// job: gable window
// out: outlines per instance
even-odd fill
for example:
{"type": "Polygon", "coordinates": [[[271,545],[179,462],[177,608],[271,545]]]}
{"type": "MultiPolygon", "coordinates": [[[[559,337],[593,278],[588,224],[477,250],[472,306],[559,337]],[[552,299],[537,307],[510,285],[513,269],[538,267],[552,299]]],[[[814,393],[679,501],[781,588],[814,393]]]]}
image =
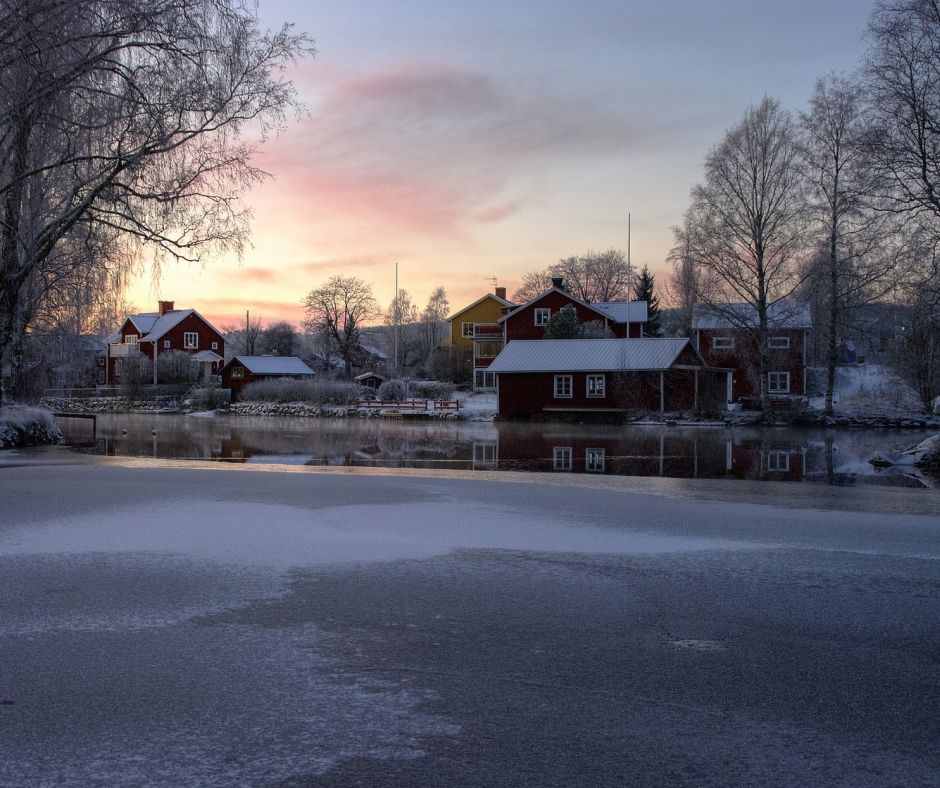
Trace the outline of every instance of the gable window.
{"type": "Polygon", "coordinates": [[[767,455],[767,471],[785,472],[789,470],[789,452],[780,450],[782,451],[770,451],[767,455]]]}
{"type": "Polygon", "coordinates": [[[598,375],[586,375],[586,396],[590,398],[603,398],[605,395],[605,375],[600,374],[598,375]]]}
{"type": "Polygon", "coordinates": [[[244,368],[240,366],[233,366],[231,369],[231,379],[244,379],[244,368]]]}
{"type": "Polygon", "coordinates": [[[553,447],[553,470],[570,471],[572,468],[572,447],[553,447]]]}
{"type": "Polygon", "coordinates": [[[589,472],[603,472],[605,467],[605,448],[587,448],[585,456],[585,469],[589,472]]]}
{"type": "Polygon", "coordinates": [[[184,332],[183,337],[183,347],[186,349],[198,349],[198,332],[184,332]]]}
{"type": "Polygon", "coordinates": [[[550,308],[539,307],[534,309],[534,325],[539,326],[547,326],[550,318],[551,312],[550,308]]]}
{"type": "Polygon", "coordinates": [[[163,348],[166,349],[170,349],[171,347],[171,342],[169,339],[165,339],[163,343],[163,348]]]}
{"type": "Polygon", "coordinates": [[[124,335],[124,343],[130,345],[137,345],[139,339],[138,335],[124,335]]]}
{"type": "Polygon", "coordinates": [[[785,394],[790,392],[790,372],[768,372],[768,391],[773,394],[785,394]]]}
{"type": "Polygon", "coordinates": [[[712,338],[712,341],[711,345],[713,350],[732,350],[735,346],[735,341],[733,337],[716,336],[712,338]]]}
{"type": "Polygon", "coordinates": [[[572,375],[554,375],[554,394],[555,398],[572,398],[572,375]]]}
{"type": "Polygon", "coordinates": [[[217,350],[218,348],[218,343],[217,341],[213,341],[211,344],[211,349],[213,350],[217,350]]]}
{"type": "Polygon", "coordinates": [[[466,338],[472,338],[474,335],[475,322],[462,322],[462,336],[466,338]]]}
{"type": "Polygon", "coordinates": [[[790,345],[790,340],[789,336],[773,336],[768,338],[768,349],[789,349],[790,345]]]}

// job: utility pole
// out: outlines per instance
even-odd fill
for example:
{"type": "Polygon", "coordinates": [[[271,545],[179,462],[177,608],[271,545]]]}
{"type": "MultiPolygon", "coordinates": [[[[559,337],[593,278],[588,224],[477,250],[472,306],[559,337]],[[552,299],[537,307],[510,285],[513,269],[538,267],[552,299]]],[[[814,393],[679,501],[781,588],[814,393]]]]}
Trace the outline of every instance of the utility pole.
{"type": "Polygon", "coordinates": [[[394,344],[394,356],[396,375],[399,370],[399,345],[400,323],[400,309],[401,305],[399,296],[398,271],[398,263],[396,260],[395,265],[395,321],[394,344]]]}

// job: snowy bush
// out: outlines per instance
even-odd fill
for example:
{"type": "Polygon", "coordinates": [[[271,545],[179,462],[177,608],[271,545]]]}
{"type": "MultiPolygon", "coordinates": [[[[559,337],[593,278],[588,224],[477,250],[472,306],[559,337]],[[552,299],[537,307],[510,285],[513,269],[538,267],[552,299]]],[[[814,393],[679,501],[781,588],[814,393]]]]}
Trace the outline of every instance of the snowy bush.
{"type": "Polygon", "coordinates": [[[420,380],[418,381],[413,381],[410,386],[410,396],[417,398],[426,399],[443,400],[452,398],[455,387],[453,383],[434,380],[420,380]]]}
{"type": "Polygon", "coordinates": [[[194,390],[191,401],[191,407],[195,410],[214,410],[226,406],[230,403],[230,389],[210,388],[202,388],[194,390]]]}
{"type": "Polygon", "coordinates": [[[383,382],[378,389],[377,393],[380,399],[384,401],[400,401],[405,399],[407,395],[407,390],[406,383],[400,379],[392,379],[383,382]]]}
{"type": "Polygon", "coordinates": [[[0,407],[0,448],[42,444],[54,444],[62,441],[62,434],[51,413],[48,409],[16,405],[0,407]]]}
{"type": "Polygon", "coordinates": [[[290,402],[306,402],[320,405],[329,404],[345,405],[353,402],[359,397],[360,387],[356,384],[347,382],[304,379],[281,378],[277,379],[257,381],[249,384],[241,391],[241,399],[245,401],[285,403],[290,402]]]}

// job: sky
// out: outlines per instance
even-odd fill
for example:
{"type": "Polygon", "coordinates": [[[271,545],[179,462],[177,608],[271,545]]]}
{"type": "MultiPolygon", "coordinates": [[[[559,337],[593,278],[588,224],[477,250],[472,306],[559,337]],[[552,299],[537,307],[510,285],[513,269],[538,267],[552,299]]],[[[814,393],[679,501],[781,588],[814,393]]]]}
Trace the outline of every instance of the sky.
{"type": "Polygon", "coordinates": [[[501,284],[512,294],[524,272],[544,268],[560,258],[613,247],[626,252],[630,214],[630,257],[635,266],[647,265],[661,280],[668,275],[673,226],[680,222],[708,151],[765,95],[777,97],[793,112],[804,110],[817,79],[833,71],[852,71],[865,51],[864,29],[873,5],[866,0],[676,0],[666,3],[655,0],[501,0],[399,0],[258,0],[258,13],[264,28],[290,22],[316,40],[317,55],[290,70],[306,113],[263,147],[255,163],[274,176],[245,196],[254,216],[252,244],[243,256],[165,265],[159,280],[144,270],[127,295],[137,309],[153,310],[159,298],[194,308],[220,327],[243,323],[246,310],[264,323],[303,319],[302,297],[334,274],[356,275],[370,282],[383,308],[394,298],[396,261],[400,284],[421,308],[435,287],[445,286],[453,313],[501,284]]]}

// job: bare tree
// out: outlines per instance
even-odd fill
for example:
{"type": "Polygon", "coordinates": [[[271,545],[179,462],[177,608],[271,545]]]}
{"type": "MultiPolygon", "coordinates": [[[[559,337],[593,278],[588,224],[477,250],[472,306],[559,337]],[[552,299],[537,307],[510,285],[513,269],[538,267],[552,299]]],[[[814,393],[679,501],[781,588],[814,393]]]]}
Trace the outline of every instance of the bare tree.
{"type": "Polygon", "coordinates": [[[666,260],[673,265],[673,276],[662,289],[668,305],[679,312],[679,332],[681,336],[691,336],[694,304],[700,300],[699,269],[695,264],[692,249],[692,238],[698,223],[691,208],[686,211],[681,225],[673,227],[674,245],[666,260]]]}
{"type": "Polygon", "coordinates": [[[872,149],[870,128],[863,113],[863,88],[857,81],[832,75],[817,81],[809,112],[801,114],[801,151],[807,179],[810,215],[820,248],[809,277],[812,290],[823,302],[827,373],[825,412],[831,415],[839,343],[852,309],[883,297],[891,288],[895,258],[887,254],[886,239],[890,233],[886,213],[874,209],[874,198],[878,181],[870,154],[872,149]]]}
{"type": "Polygon", "coordinates": [[[541,271],[527,272],[523,276],[521,285],[514,294],[513,299],[519,303],[531,300],[550,288],[552,277],[561,277],[564,281],[564,288],[575,297],[587,302],[604,302],[629,300],[633,291],[634,277],[623,253],[615,249],[609,249],[603,252],[590,251],[582,255],[567,257],[541,271]]]}
{"type": "Polygon", "coordinates": [[[231,351],[232,356],[240,354],[251,356],[256,355],[263,332],[262,321],[259,317],[252,319],[246,312],[245,324],[222,327],[222,332],[226,339],[226,351],[231,351]]]}
{"type": "Polygon", "coordinates": [[[294,325],[287,321],[282,320],[271,324],[261,332],[259,343],[263,353],[281,356],[294,356],[297,343],[297,331],[294,325]]]}
{"type": "Polygon", "coordinates": [[[389,333],[389,343],[394,349],[394,365],[396,370],[412,366],[422,355],[424,345],[421,334],[418,308],[413,302],[407,290],[401,288],[390,303],[385,315],[385,320],[389,333]]]}
{"type": "Polygon", "coordinates": [[[303,301],[306,312],[305,327],[309,332],[322,338],[330,350],[336,353],[343,359],[347,376],[352,378],[352,361],[359,347],[362,327],[365,322],[377,315],[378,307],[370,284],[355,276],[335,275],[319,287],[310,291],[303,301]]]}
{"type": "Polygon", "coordinates": [[[535,271],[525,272],[522,276],[521,284],[513,294],[513,300],[518,303],[525,303],[539,296],[551,287],[551,275],[547,269],[542,271],[535,271]]]}
{"type": "Polygon", "coordinates": [[[156,258],[199,260],[212,251],[241,251],[248,228],[248,215],[237,199],[240,192],[266,175],[250,163],[257,144],[240,139],[250,123],[259,142],[282,126],[287,112],[296,107],[292,85],[282,75],[283,66],[311,49],[307,38],[285,27],[274,33],[262,33],[239,0],[0,0],[0,354],[7,352],[16,332],[26,329],[22,311],[29,282],[71,235],[114,233],[128,248],[149,249],[156,258]]]}
{"type": "Polygon", "coordinates": [[[691,253],[700,269],[709,276],[705,297],[709,305],[730,323],[748,331],[756,344],[762,408],[770,408],[767,377],[769,354],[768,342],[770,327],[768,307],[790,296],[800,281],[798,271],[806,240],[805,197],[798,159],[795,128],[792,118],[775,99],[765,97],[759,104],[748,109],[744,117],[706,157],[703,183],[692,190],[692,215],[697,223],[691,229],[691,253]],[[743,303],[748,308],[729,307],[729,302],[743,303]]]}
{"type": "Polygon", "coordinates": [[[425,330],[426,349],[428,357],[440,345],[444,337],[447,317],[449,312],[449,303],[445,288],[441,286],[436,288],[431,294],[422,314],[425,330]]]}

